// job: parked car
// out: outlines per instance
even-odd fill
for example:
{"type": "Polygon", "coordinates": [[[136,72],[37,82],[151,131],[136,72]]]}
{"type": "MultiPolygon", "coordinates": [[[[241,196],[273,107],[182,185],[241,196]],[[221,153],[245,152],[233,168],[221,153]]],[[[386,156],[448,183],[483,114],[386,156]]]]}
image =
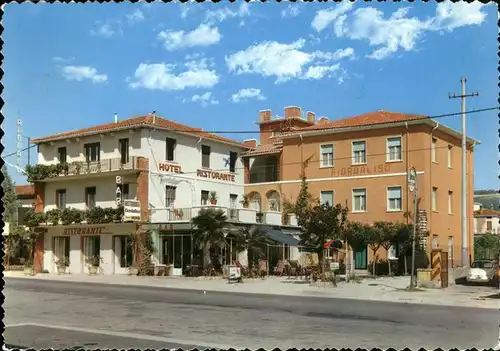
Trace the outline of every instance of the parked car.
{"type": "Polygon", "coordinates": [[[499,268],[498,261],[492,260],[475,260],[471,265],[467,273],[466,279],[468,283],[480,283],[485,284],[487,283],[496,285],[498,284],[499,274],[499,268]]]}

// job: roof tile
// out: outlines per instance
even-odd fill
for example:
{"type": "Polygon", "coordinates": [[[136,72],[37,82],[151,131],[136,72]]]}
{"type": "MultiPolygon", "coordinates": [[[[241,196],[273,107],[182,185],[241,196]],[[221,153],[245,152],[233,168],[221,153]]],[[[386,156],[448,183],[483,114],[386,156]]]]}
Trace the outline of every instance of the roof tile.
{"type": "Polygon", "coordinates": [[[17,196],[34,196],[35,194],[35,190],[33,186],[31,185],[17,185],[16,184],[15,189],[17,196]]]}

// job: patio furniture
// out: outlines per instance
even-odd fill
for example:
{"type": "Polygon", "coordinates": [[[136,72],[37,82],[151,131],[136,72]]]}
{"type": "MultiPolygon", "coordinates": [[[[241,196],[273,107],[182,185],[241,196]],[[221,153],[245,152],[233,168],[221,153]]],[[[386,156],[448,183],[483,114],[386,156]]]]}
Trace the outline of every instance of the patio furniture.
{"type": "Polygon", "coordinates": [[[285,269],[285,262],[283,260],[279,260],[276,267],[274,269],[274,275],[281,276],[279,277],[283,276],[285,269]]]}
{"type": "Polygon", "coordinates": [[[290,278],[292,276],[298,277],[300,273],[300,265],[298,261],[296,260],[290,260],[289,263],[290,263],[289,270],[288,278],[290,278]]]}

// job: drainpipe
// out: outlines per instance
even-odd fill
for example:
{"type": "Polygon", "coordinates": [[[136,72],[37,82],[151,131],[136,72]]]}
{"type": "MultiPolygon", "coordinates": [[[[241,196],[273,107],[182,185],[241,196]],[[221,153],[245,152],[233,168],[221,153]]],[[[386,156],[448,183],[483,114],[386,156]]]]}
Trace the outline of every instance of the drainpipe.
{"type": "Polygon", "coordinates": [[[195,147],[198,148],[198,146],[201,142],[203,138],[201,136],[198,141],[199,142],[197,142],[195,147]]]}
{"type": "MultiPolygon", "coordinates": [[[[432,187],[433,189],[432,180],[432,163],[433,163],[432,159],[432,155],[431,155],[429,171],[429,181],[431,186],[430,187],[431,210],[431,215],[427,216],[428,226],[428,228],[431,228],[432,222],[432,187]]],[[[431,153],[432,151],[432,144],[433,134],[435,130],[439,127],[439,122],[436,122],[436,124],[432,129],[430,134],[431,142],[431,153]]],[[[430,238],[431,242],[431,250],[429,251],[432,251],[432,238],[430,238]]]]}

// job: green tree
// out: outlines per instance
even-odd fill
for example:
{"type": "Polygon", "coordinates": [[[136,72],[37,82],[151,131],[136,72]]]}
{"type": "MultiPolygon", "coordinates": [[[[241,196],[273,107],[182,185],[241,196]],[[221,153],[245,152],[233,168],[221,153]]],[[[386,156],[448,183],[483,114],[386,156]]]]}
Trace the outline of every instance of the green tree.
{"type": "Polygon", "coordinates": [[[397,236],[399,228],[399,225],[396,223],[384,221],[378,221],[373,224],[374,230],[379,231],[379,233],[375,238],[379,240],[380,246],[384,248],[386,252],[389,276],[393,275],[392,274],[391,269],[391,264],[389,258],[389,248],[397,243],[397,236]]]}
{"type": "Polygon", "coordinates": [[[227,225],[227,217],[223,211],[219,209],[205,208],[201,208],[197,216],[192,219],[193,224],[195,228],[193,239],[194,243],[197,248],[202,249],[204,254],[212,245],[220,245],[218,246],[226,245],[224,233],[224,229],[227,225]]]}
{"type": "Polygon", "coordinates": [[[321,272],[323,275],[324,271],[324,245],[328,240],[335,239],[339,239],[343,236],[343,232],[347,223],[347,215],[348,209],[339,204],[332,206],[327,203],[323,204],[318,204],[312,208],[307,216],[307,220],[303,223],[300,238],[300,244],[309,247],[317,253],[321,272]]]}
{"type": "Polygon", "coordinates": [[[488,233],[478,236],[474,243],[474,257],[477,259],[494,259],[498,260],[500,252],[500,236],[497,234],[488,233]]]}
{"type": "Polygon", "coordinates": [[[268,236],[267,236],[262,228],[258,226],[252,225],[252,226],[243,228],[230,234],[234,237],[233,241],[235,244],[236,250],[241,251],[247,250],[247,256],[248,268],[249,272],[252,272],[253,264],[255,263],[255,259],[256,255],[264,255],[264,249],[267,245],[272,243],[268,236]]]}
{"type": "Polygon", "coordinates": [[[345,242],[355,251],[360,249],[364,249],[368,245],[366,235],[367,231],[370,229],[369,225],[363,224],[359,222],[355,221],[349,221],[347,224],[342,236],[341,239],[345,242]]]}
{"type": "Polygon", "coordinates": [[[377,251],[382,247],[383,237],[383,233],[379,228],[372,226],[367,226],[364,233],[368,246],[372,252],[372,272],[373,276],[376,276],[376,265],[378,258],[377,251]]]}

